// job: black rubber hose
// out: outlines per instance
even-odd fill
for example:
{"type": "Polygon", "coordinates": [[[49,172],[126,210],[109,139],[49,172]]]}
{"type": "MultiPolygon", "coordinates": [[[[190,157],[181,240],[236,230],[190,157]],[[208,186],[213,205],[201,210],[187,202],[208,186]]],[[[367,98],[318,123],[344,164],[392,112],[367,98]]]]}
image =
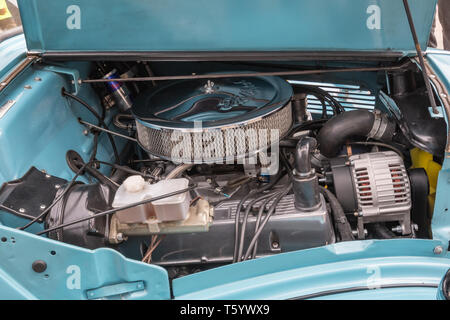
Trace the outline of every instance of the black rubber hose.
{"type": "Polygon", "coordinates": [[[96,169],[92,167],[88,166],[86,166],[85,169],[87,172],[102,184],[109,187],[109,188],[115,192],[117,191],[119,187],[117,183],[116,183],[106,176],[96,169]]]}
{"type": "Polygon", "coordinates": [[[321,192],[329,203],[331,208],[332,213],[335,226],[339,234],[341,241],[349,241],[354,240],[354,238],[351,227],[346,216],[342,207],[338,200],[332,192],[325,188],[320,186],[319,188],[321,192]]]}
{"type": "MultiPolygon", "coordinates": [[[[86,108],[87,109],[97,118],[99,122],[105,129],[109,130],[108,126],[106,124],[102,118],[95,109],[83,100],[78,97],[74,95],[69,93],[63,88],[62,93],[62,95],[70,98],[76,101],[86,108]]],[[[109,139],[116,159],[116,162],[120,163],[120,159],[118,151],[116,145],[112,136],[110,133],[107,133],[109,139]]]]}
{"type": "MultiPolygon", "coordinates": [[[[374,126],[375,116],[371,111],[365,110],[355,110],[342,113],[334,117],[324,124],[317,137],[321,153],[325,156],[329,158],[335,157],[346,142],[352,138],[359,137],[367,137],[374,126]]],[[[392,137],[394,127],[391,123],[379,139],[382,141],[389,141],[392,137]]]]}

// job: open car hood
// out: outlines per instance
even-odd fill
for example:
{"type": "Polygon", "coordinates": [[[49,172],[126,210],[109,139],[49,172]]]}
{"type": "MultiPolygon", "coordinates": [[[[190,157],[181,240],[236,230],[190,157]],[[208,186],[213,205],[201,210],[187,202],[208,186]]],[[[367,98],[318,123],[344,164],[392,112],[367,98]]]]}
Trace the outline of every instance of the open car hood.
{"type": "MultiPolygon", "coordinates": [[[[198,0],[194,1],[172,0],[95,0],[18,0],[28,49],[32,53],[57,56],[90,56],[101,55],[123,57],[124,53],[158,58],[187,56],[200,58],[210,56],[225,57],[244,52],[252,56],[271,57],[300,55],[313,52],[333,55],[344,52],[379,54],[394,56],[416,55],[415,48],[402,0],[247,0],[198,0]]],[[[436,0],[408,0],[421,46],[426,49],[436,7],[436,0]]],[[[238,57],[243,60],[245,54],[238,57]]]]}

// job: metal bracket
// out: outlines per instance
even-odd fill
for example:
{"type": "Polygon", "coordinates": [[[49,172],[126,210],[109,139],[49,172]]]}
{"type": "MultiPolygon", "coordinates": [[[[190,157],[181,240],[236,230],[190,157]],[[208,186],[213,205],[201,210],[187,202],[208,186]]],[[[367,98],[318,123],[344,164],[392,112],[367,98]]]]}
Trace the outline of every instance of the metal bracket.
{"type": "Polygon", "coordinates": [[[111,285],[85,291],[88,299],[97,299],[125,294],[144,290],[145,286],[143,281],[138,281],[134,282],[128,282],[111,285]]]}
{"type": "Polygon", "coordinates": [[[80,88],[80,80],[79,82],[80,76],[79,71],[75,69],[72,69],[54,66],[45,66],[42,70],[54,72],[59,74],[68,75],[72,78],[71,82],[73,91],[71,93],[75,95],[79,94],[80,88]]]}

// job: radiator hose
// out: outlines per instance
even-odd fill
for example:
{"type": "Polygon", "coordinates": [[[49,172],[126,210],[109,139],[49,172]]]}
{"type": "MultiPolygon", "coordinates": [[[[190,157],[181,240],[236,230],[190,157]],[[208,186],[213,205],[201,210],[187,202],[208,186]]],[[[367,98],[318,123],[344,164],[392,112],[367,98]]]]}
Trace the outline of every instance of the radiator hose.
{"type": "Polygon", "coordinates": [[[355,110],[342,113],[334,117],[324,124],[317,137],[321,154],[329,158],[337,156],[342,147],[345,143],[353,138],[364,137],[385,142],[391,141],[397,125],[384,114],[377,110],[373,112],[366,110],[355,110]]]}

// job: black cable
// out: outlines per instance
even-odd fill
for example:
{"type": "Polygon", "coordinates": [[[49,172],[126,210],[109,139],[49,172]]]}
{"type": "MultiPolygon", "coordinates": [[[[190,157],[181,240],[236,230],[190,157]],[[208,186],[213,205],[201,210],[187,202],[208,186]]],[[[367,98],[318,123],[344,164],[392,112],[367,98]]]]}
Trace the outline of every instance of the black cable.
{"type": "MultiPolygon", "coordinates": [[[[89,161],[90,162],[94,161],[97,154],[98,148],[98,143],[100,132],[98,131],[94,131],[93,133],[94,135],[93,150],[90,158],[89,161]]],[[[101,119],[104,120],[106,116],[106,109],[102,103],[101,105],[102,108],[101,119]]],[[[102,125],[101,124],[101,121],[99,119],[98,126],[102,125]]]]}
{"type": "MultiPolygon", "coordinates": [[[[244,250],[243,245],[245,234],[241,231],[241,239],[240,243],[237,243],[240,237],[236,236],[239,232],[240,211],[244,202],[254,194],[263,192],[271,188],[280,181],[284,174],[284,170],[280,171],[273,181],[268,185],[265,186],[261,189],[250,192],[247,196],[242,199],[238,206],[238,211],[236,211],[235,224],[235,246],[234,244],[235,250],[233,256],[233,262],[241,261],[242,257],[242,251],[244,250]]],[[[287,172],[290,177],[292,177],[292,171],[288,161],[287,160],[285,155],[281,152],[282,159],[284,160],[283,163],[287,172]]],[[[242,227],[245,233],[245,227],[247,223],[248,213],[246,210],[244,219],[242,223],[242,227]]]]}
{"type": "Polygon", "coordinates": [[[319,88],[318,89],[322,90],[323,93],[324,91],[324,96],[327,101],[328,99],[331,106],[333,106],[333,104],[336,108],[335,111],[337,112],[333,113],[336,115],[345,112],[345,108],[341,105],[341,103],[334,98],[331,94],[326,91],[319,88]]]}
{"type": "Polygon", "coordinates": [[[188,192],[198,186],[194,184],[186,188],[176,191],[168,193],[167,194],[134,203],[120,207],[97,213],[93,216],[84,217],[73,221],[67,222],[39,232],[35,235],[40,235],[69,226],[89,220],[113,214],[118,211],[129,209],[137,206],[146,204],[163,199],[177,195],[183,193],[188,192]]]}
{"type": "Polygon", "coordinates": [[[93,149],[91,156],[88,162],[92,163],[94,161],[97,154],[98,148],[98,144],[99,132],[97,131],[92,134],[94,134],[94,138],[93,149]]]}
{"type": "Polygon", "coordinates": [[[279,192],[277,196],[273,202],[265,218],[261,224],[261,225],[253,237],[245,254],[243,260],[244,261],[248,259],[253,249],[255,244],[262,232],[265,226],[272,215],[275,211],[278,204],[284,196],[285,196],[291,191],[292,187],[292,183],[289,183],[289,184],[283,191],[279,192]]]}
{"type": "MultiPolygon", "coordinates": [[[[252,191],[246,195],[242,198],[238,204],[235,215],[235,227],[234,244],[233,263],[237,262],[238,254],[238,246],[239,232],[239,228],[240,212],[242,208],[244,202],[253,195],[252,191]]],[[[251,181],[249,180],[243,185],[245,185],[251,181]]]]}
{"type": "MultiPolygon", "coordinates": [[[[258,212],[257,220],[256,220],[254,233],[255,235],[257,231],[262,217],[262,213],[263,213],[267,204],[268,203],[276,197],[277,193],[273,194],[272,194],[270,198],[266,199],[263,203],[258,212]]],[[[293,179],[293,169],[287,158],[286,154],[285,154],[284,150],[280,150],[280,157],[285,168],[291,180],[293,179]]],[[[255,243],[252,255],[253,260],[256,256],[257,250],[258,238],[255,243]]],[[[242,251],[239,256],[240,258],[242,255],[242,251]]],[[[244,221],[246,221],[245,219],[244,217],[244,221]]]]}
{"type": "Polygon", "coordinates": [[[150,178],[155,180],[159,178],[151,174],[145,173],[123,166],[107,162],[98,160],[96,160],[97,163],[104,164],[110,166],[115,169],[121,171],[132,174],[137,175],[139,175],[145,178],[150,178]]]}
{"type": "Polygon", "coordinates": [[[323,119],[327,119],[328,117],[327,109],[327,105],[325,100],[324,97],[320,96],[321,95],[316,95],[316,97],[320,102],[322,106],[322,113],[321,118],[323,119]]]}
{"type": "MultiPolygon", "coordinates": [[[[86,108],[87,109],[97,118],[99,122],[104,128],[108,130],[108,127],[102,118],[92,106],[91,106],[83,100],[76,96],[70,93],[68,93],[63,87],[62,94],[62,95],[70,98],[76,101],[86,108]]],[[[116,159],[116,162],[120,163],[120,159],[118,151],[116,145],[112,136],[110,133],[107,133],[109,139],[116,159]]]]}
{"type": "Polygon", "coordinates": [[[319,120],[314,120],[306,121],[296,126],[293,126],[286,135],[286,137],[290,137],[294,134],[299,131],[310,130],[314,130],[321,129],[324,123],[325,123],[329,120],[327,119],[317,119],[319,120]]]}
{"type": "MultiPolygon", "coordinates": [[[[249,193],[242,198],[237,207],[236,213],[235,216],[235,228],[234,245],[233,262],[237,262],[238,254],[239,229],[240,221],[240,213],[242,209],[242,207],[246,200],[247,200],[256,193],[260,193],[270,189],[271,188],[280,180],[283,175],[281,171],[280,171],[272,181],[266,185],[258,189],[250,191],[249,193]]],[[[246,184],[251,181],[250,180],[245,183],[246,184]]]]}
{"type": "Polygon", "coordinates": [[[270,197],[273,196],[273,193],[269,193],[261,196],[250,201],[250,202],[247,206],[245,211],[241,228],[240,233],[240,237],[239,241],[238,250],[237,262],[241,261],[242,256],[244,247],[245,236],[246,226],[248,222],[248,220],[249,214],[254,204],[260,201],[270,197]]]}
{"type": "Polygon", "coordinates": [[[332,192],[325,188],[319,185],[319,189],[329,203],[331,208],[332,213],[335,226],[339,234],[342,241],[350,241],[355,240],[353,235],[352,230],[347,218],[341,205],[336,197],[332,192]]]}
{"type": "Polygon", "coordinates": [[[280,150],[280,157],[282,161],[282,162],[285,167],[290,178],[293,179],[293,169],[289,162],[285,153],[284,150],[280,150]]]}
{"type": "MultiPolygon", "coordinates": [[[[295,94],[303,93],[304,94],[309,94],[315,96],[321,102],[326,114],[326,103],[323,103],[327,100],[333,110],[334,115],[341,114],[339,113],[345,112],[345,108],[328,92],[316,86],[306,85],[292,84],[295,94]]],[[[324,115],[321,116],[324,117],[324,115]]]]}
{"type": "Polygon", "coordinates": [[[82,173],[85,169],[90,163],[91,162],[87,162],[79,169],[75,175],[71,180],[68,185],[65,189],[48,207],[40,214],[24,226],[17,228],[19,230],[24,230],[31,226],[33,224],[38,221],[46,215],[65,195],[75,182],[79,175],[83,174],[82,173]]]}
{"type": "MultiPolygon", "coordinates": [[[[259,227],[262,217],[263,212],[266,210],[266,207],[268,203],[274,199],[277,195],[276,193],[275,195],[273,195],[269,198],[264,201],[259,209],[255,225],[254,233],[255,235],[259,227]]],[[[257,253],[258,239],[255,243],[253,251],[251,258],[254,259],[256,256],[257,253]]]]}

